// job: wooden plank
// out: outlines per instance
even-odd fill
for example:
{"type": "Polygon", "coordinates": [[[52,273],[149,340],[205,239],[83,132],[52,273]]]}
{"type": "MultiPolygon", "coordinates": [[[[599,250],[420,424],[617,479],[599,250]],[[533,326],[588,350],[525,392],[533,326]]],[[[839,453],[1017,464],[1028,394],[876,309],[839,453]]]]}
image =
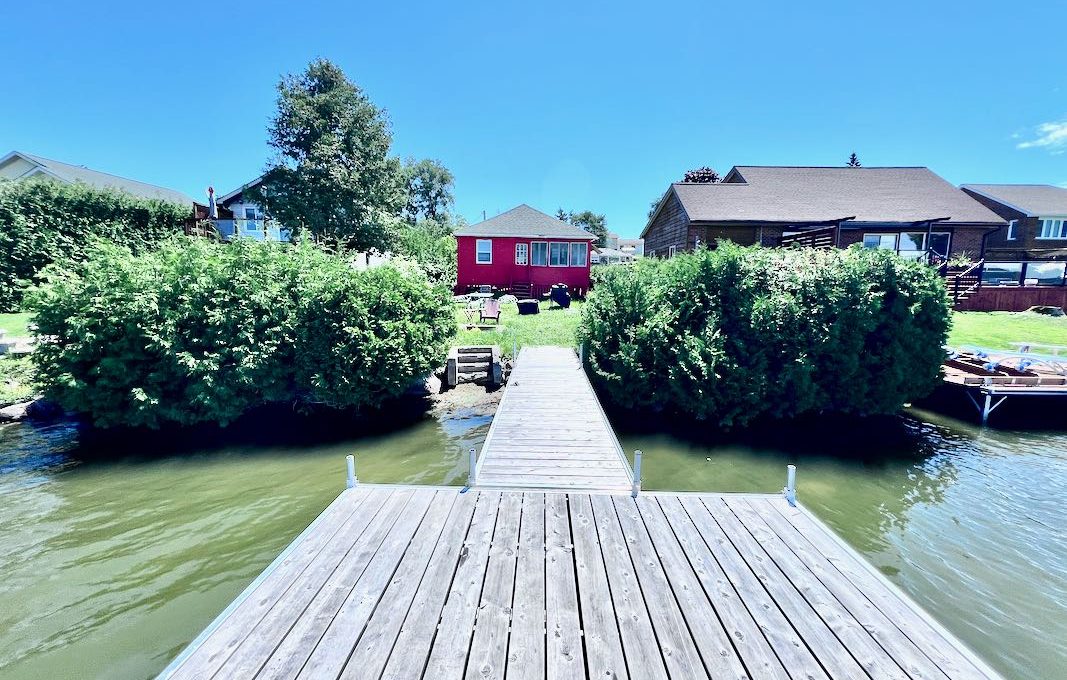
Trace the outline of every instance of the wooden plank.
{"type": "MultiPolygon", "coordinates": [[[[336,549],[333,542],[343,540],[346,536],[337,534],[345,527],[352,533],[346,534],[353,540],[359,537],[358,528],[351,524],[354,514],[362,508],[373,507],[388,491],[360,490],[343,493],[329,514],[321,518],[313,532],[305,536],[295,548],[255,590],[253,595],[247,598],[225,618],[220,626],[197,646],[194,652],[169,676],[176,679],[211,677],[278,601],[300,577],[307,567],[319,558],[322,551],[336,549]]],[[[369,521],[369,517],[361,517],[356,520],[357,524],[369,521]]]]}
{"type": "MultiPolygon", "coordinates": [[[[736,548],[712,517],[702,502],[702,495],[678,496],[679,501],[692,521],[709,550],[719,563],[724,574],[734,587],[750,614],[755,620],[778,657],[794,677],[824,679],[828,677],[819,663],[762,583],[748,567],[736,548]]],[[[797,625],[803,625],[798,619],[797,625]]]]}
{"type": "Polygon", "coordinates": [[[545,678],[546,641],[545,636],[545,568],[546,561],[545,510],[545,496],[539,493],[524,493],[517,558],[515,591],[513,605],[511,639],[509,646],[506,673],[507,680],[540,680],[545,678]]]}
{"type": "Polygon", "coordinates": [[[729,499],[728,504],[732,507],[740,503],[748,503],[752,509],[766,524],[794,553],[872,636],[885,648],[912,678],[946,678],[945,674],[864,595],[855,584],[848,580],[822,555],[774,508],[774,504],[765,500],[741,499],[729,499]]]}
{"type": "MultiPolygon", "coordinates": [[[[712,606],[718,615],[728,635],[741,657],[751,677],[775,680],[788,680],[789,676],[781,662],[775,654],[756,621],[749,612],[737,591],[731,583],[676,497],[642,496],[646,500],[654,500],[669,524],[680,547],[712,606]]],[[[643,513],[647,504],[639,503],[643,513]]],[[[673,555],[670,560],[680,559],[673,555]]]]}
{"type": "Polygon", "coordinates": [[[793,552],[760,518],[747,503],[747,499],[723,499],[727,506],[775,564],[846,647],[854,658],[872,678],[883,678],[897,680],[907,680],[909,676],[823,584],[810,572],[793,552]]]}
{"type": "MultiPolygon", "coordinates": [[[[717,663],[709,659],[711,665],[706,668],[677,602],[671,590],[667,577],[633,499],[626,497],[613,497],[614,506],[633,562],[635,572],[646,602],[665,660],[668,670],[673,677],[690,678],[723,677],[737,678],[745,675],[742,666],[730,649],[730,656],[717,663]]],[[[719,649],[720,654],[727,650],[719,649]]]]}
{"type": "Polygon", "coordinates": [[[702,500],[712,516],[739,551],[751,570],[764,585],[775,601],[790,620],[798,623],[797,630],[823,666],[832,677],[851,678],[863,678],[867,675],[845,646],[822,620],[800,593],[789,581],[773,561],[766,556],[749,533],[728,508],[721,497],[704,496],[702,500]]]}
{"type": "Polygon", "coordinates": [[[566,495],[559,493],[550,493],[545,496],[546,566],[546,663],[547,677],[556,679],[585,678],[585,662],[582,648],[580,620],[567,499],[566,495]]]}
{"type": "MultiPolygon", "coordinates": [[[[400,633],[401,627],[412,611],[417,617],[428,610],[433,610],[432,623],[436,624],[447,589],[442,573],[446,572],[450,580],[461,544],[469,526],[475,509],[476,493],[462,493],[443,491],[443,495],[452,499],[450,511],[435,545],[429,546],[417,541],[413,542],[378,608],[367,625],[367,629],[356,645],[340,677],[350,679],[371,677],[376,678],[381,674],[400,633]],[[437,609],[431,603],[424,607],[415,607],[414,602],[426,603],[435,593],[439,595],[437,609]]],[[[429,649],[429,639],[432,635],[432,630],[427,636],[425,650],[429,649]]]]}
{"type": "Polygon", "coordinates": [[[570,513],[579,599],[584,630],[584,638],[589,678],[615,678],[624,680],[628,677],[622,643],[614,610],[611,604],[611,594],[594,520],[589,496],[582,494],[569,494],[570,513]]]}
{"type": "Polygon", "coordinates": [[[594,521],[601,546],[613,606],[623,645],[629,675],[636,680],[664,680],[668,677],[663,658],[663,653],[656,637],[648,611],[611,498],[606,496],[590,496],[594,521]]]}
{"type": "Polygon", "coordinates": [[[487,570],[475,623],[475,629],[467,664],[466,679],[473,680],[485,678],[504,678],[505,673],[516,569],[517,552],[523,495],[516,493],[504,494],[501,501],[489,555],[487,570]]]}
{"type": "MultiPolygon", "coordinates": [[[[296,676],[352,592],[365,587],[367,597],[376,602],[402,553],[421,521],[436,491],[426,489],[398,492],[395,496],[406,501],[402,506],[387,514],[378,526],[368,530],[368,540],[353,548],[327,581],[308,607],[296,622],[256,675],[258,679],[292,678],[296,676]],[[382,569],[389,571],[382,576],[382,569]]],[[[345,647],[345,658],[351,646],[345,647]]]]}
{"type": "MultiPolygon", "coordinates": [[[[358,582],[332,620],[297,676],[306,678],[337,677],[357,645],[368,631],[373,635],[380,636],[381,629],[369,627],[372,615],[387,607],[398,607],[393,591],[410,591],[421,576],[430,553],[438,540],[457,494],[447,491],[437,491],[430,495],[428,506],[409,544],[407,534],[399,530],[399,522],[393,529],[358,582]]],[[[409,507],[418,501],[414,498],[409,507]]]]}
{"type": "Polygon", "coordinates": [[[783,502],[774,506],[829,562],[851,582],[856,585],[873,604],[897,625],[900,630],[931,658],[945,674],[952,678],[994,678],[999,677],[979,660],[970,658],[964,646],[949,634],[939,630],[927,620],[925,614],[875,575],[856,557],[850,553],[800,508],[792,508],[783,502]]]}
{"type": "MultiPolygon", "coordinates": [[[[484,491],[479,493],[479,505],[484,501],[486,505],[484,513],[480,516],[477,512],[464,546],[441,617],[423,677],[444,680],[463,677],[471,641],[473,627],[484,579],[501,497],[501,493],[484,491]]],[[[407,652],[401,647],[401,653],[407,652]]]]}

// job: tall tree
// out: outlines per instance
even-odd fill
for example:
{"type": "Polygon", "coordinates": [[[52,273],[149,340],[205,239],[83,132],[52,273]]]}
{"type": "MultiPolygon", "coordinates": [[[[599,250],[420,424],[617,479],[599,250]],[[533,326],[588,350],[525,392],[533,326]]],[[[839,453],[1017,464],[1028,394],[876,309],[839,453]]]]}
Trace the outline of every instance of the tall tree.
{"type": "Polygon", "coordinates": [[[407,202],[404,208],[404,219],[413,225],[421,218],[432,220],[446,219],[454,203],[453,187],[454,183],[453,174],[439,161],[426,159],[418,161],[409,158],[404,165],[404,172],[407,185],[407,202]]]}
{"type": "Polygon", "coordinates": [[[276,157],[269,165],[258,195],[267,211],[297,234],[306,232],[320,239],[361,250],[386,249],[394,239],[398,215],[405,204],[405,180],[399,160],[389,156],[391,136],[386,116],[334,63],[318,58],[302,74],[285,76],[278,85],[277,111],[269,127],[269,144],[276,150],[276,157]]]}
{"type": "Polygon", "coordinates": [[[849,167],[861,167],[861,164],[856,153],[852,152],[848,160],[847,165],[849,167]]]}
{"type": "Polygon", "coordinates": [[[706,166],[687,171],[684,176],[683,182],[690,183],[715,183],[721,181],[721,178],[715,170],[706,166]]]}
{"type": "Polygon", "coordinates": [[[580,212],[568,212],[560,208],[556,214],[557,219],[568,222],[594,235],[596,238],[594,245],[601,247],[605,246],[607,241],[607,234],[606,219],[603,214],[597,214],[587,210],[580,212]]]}

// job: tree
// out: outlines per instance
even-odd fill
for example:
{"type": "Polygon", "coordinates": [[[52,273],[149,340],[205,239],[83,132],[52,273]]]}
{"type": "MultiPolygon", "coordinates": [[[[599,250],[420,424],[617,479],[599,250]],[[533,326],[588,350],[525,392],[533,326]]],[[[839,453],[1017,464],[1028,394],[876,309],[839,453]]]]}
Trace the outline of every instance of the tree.
{"type": "Polygon", "coordinates": [[[278,85],[278,109],[269,127],[269,143],[278,153],[265,174],[257,196],[269,213],[298,235],[307,232],[318,239],[361,250],[386,249],[393,240],[396,218],[405,204],[405,180],[399,160],[389,156],[391,137],[386,116],[335,64],[318,58],[302,74],[285,76],[278,85]]]}
{"type": "Polygon", "coordinates": [[[437,160],[425,159],[417,162],[410,158],[404,165],[404,172],[407,184],[407,203],[404,209],[404,218],[410,224],[414,224],[421,218],[432,220],[445,219],[454,203],[453,189],[454,178],[451,172],[437,160]]]}
{"type": "Polygon", "coordinates": [[[706,166],[687,171],[684,176],[683,182],[690,183],[713,183],[720,182],[721,178],[715,170],[706,166]]]}
{"type": "Polygon", "coordinates": [[[861,167],[861,164],[856,153],[851,153],[847,163],[847,167],[861,167]]]}
{"type": "Polygon", "coordinates": [[[602,214],[597,214],[587,210],[580,212],[568,212],[560,208],[556,214],[557,219],[565,221],[586,231],[596,236],[595,246],[602,247],[606,245],[607,239],[606,217],[602,214]]]}

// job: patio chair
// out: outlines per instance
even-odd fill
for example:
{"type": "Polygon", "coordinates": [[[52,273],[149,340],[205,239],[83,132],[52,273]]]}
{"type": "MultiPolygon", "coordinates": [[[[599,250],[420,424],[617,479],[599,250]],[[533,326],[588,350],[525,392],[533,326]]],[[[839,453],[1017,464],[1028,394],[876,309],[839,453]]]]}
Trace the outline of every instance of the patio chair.
{"type": "Polygon", "coordinates": [[[500,315],[501,312],[499,299],[487,299],[481,309],[480,318],[481,322],[491,319],[495,323],[499,323],[500,315]]]}

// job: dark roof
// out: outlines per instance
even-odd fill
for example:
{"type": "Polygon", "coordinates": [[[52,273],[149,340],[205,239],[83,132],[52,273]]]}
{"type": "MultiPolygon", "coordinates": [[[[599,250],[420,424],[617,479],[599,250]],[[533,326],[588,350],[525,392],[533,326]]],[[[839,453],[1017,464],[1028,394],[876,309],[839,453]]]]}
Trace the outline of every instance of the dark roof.
{"type": "Polygon", "coordinates": [[[1058,216],[1067,215],[1067,189],[1049,185],[1019,184],[964,184],[961,188],[978,194],[1031,216],[1058,216]]]}
{"type": "Polygon", "coordinates": [[[15,156],[19,156],[33,163],[47,174],[65,182],[72,183],[80,182],[98,188],[116,189],[143,198],[163,200],[190,206],[194,203],[193,199],[181,192],[74,165],[69,164],[22,152],[15,151],[2,158],[0,162],[5,161],[15,156]]]}
{"type": "Polygon", "coordinates": [[[807,167],[735,166],[721,183],[674,183],[671,189],[677,196],[690,220],[694,222],[764,222],[792,224],[826,222],[854,217],[854,222],[904,224],[948,217],[948,223],[1004,224],[1004,220],[969,196],[925,167],[807,167]]]}
{"type": "Polygon", "coordinates": [[[455,231],[455,236],[555,238],[595,240],[595,236],[584,230],[543,213],[527,205],[523,204],[482,222],[455,231]]]}
{"type": "Polygon", "coordinates": [[[248,190],[261,184],[265,175],[261,175],[255,179],[221,196],[217,197],[217,202],[220,204],[228,204],[235,201],[238,198],[243,198],[243,193],[248,190]]]}

